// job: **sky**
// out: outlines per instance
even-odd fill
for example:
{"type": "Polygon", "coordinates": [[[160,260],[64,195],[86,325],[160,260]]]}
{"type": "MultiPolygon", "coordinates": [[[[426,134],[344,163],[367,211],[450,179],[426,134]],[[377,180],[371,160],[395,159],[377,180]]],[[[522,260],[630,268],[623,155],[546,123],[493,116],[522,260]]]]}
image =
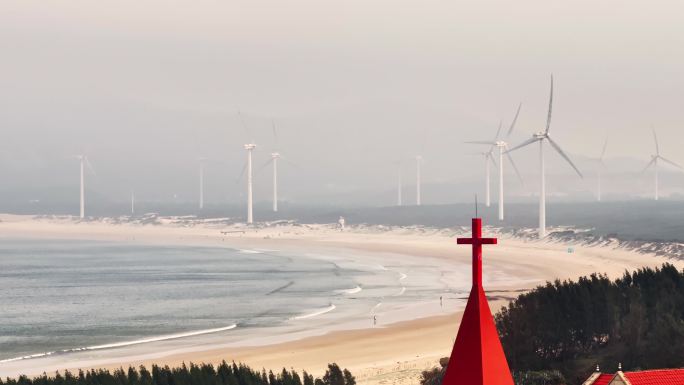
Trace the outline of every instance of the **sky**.
{"type": "MultiPolygon", "coordinates": [[[[482,186],[483,159],[470,153],[483,150],[462,142],[492,138],[500,121],[508,126],[519,103],[523,103],[511,144],[521,142],[545,126],[550,74],[556,79],[551,134],[584,170],[585,179],[580,181],[556,154],[548,152],[551,193],[590,192],[596,167],[588,158],[597,157],[607,136],[608,174],[622,175],[614,193],[648,194],[648,175],[637,174],[654,150],[651,127],[658,131],[662,155],[684,165],[681,103],[684,98],[684,27],[681,21],[684,5],[676,1],[433,1],[323,1],[319,0],[271,1],[58,1],[4,0],[0,6],[0,169],[0,197],[7,199],[77,200],[78,164],[73,155],[86,153],[95,169],[87,189],[110,200],[125,200],[131,189],[147,200],[197,199],[198,157],[207,157],[207,195],[215,201],[242,201],[244,182],[238,179],[246,159],[242,144],[254,140],[257,200],[270,197],[270,169],[262,166],[276,148],[288,161],[281,164],[282,198],[293,201],[383,202],[392,199],[400,163],[409,198],[417,153],[424,157],[423,176],[436,202],[465,199],[482,186]],[[448,194],[438,194],[439,185],[447,185],[448,194]]],[[[535,194],[536,150],[527,147],[515,154],[526,184],[511,184],[511,194],[523,197],[535,194]]],[[[673,172],[663,193],[680,191],[684,178],[673,172]]]]}

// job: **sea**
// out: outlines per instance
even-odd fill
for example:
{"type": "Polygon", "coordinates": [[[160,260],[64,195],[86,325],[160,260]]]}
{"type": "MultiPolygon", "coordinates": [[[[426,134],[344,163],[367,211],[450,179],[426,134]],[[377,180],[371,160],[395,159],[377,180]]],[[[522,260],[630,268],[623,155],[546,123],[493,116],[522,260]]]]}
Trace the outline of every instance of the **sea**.
{"type": "Polygon", "coordinates": [[[211,336],[212,341],[231,341],[231,336],[264,335],[269,330],[285,333],[305,330],[345,321],[369,323],[385,322],[384,314],[428,301],[434,304],[440,296],[452,306],[462,306],[470,286],[470,265],[454,262],[446,265],[437,259],[388,256],[374,257],[334,250],[322,253],[198,246],[159,245],[81,240],[3,239],[0,243],[0,365],[21,361],[89,352],[98,352],[172,341],[193,341],[202,336],[211,336]]]}

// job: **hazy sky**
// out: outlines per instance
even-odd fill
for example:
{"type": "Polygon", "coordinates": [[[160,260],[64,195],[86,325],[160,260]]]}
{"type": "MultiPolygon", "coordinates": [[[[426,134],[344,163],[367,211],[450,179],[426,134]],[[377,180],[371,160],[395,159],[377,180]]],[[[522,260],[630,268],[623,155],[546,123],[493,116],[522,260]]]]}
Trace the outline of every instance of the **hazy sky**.
{"type": "MultiPolygon", "coordinates": [[[[176,193],[193,200],[197,176],[196,157],[205,155],[216,161],[208,171],[215,196],[238,198],[242,188],[235,181],[243,165],[242,143],[252,138],[259,144],[255,165],[265,162],[274,145],[270,119],[278,124],[280,151],[300,167],[283,166],[283,194],[294,200],[308,195],[363,190],[391,190],[396,182],[394,161],[403,156],[407,181],[415,170],[409,158],[421,152],[426,159],[424,177],[430,183],[472,181],[482,169],[480,159],[465,154],[476,150],[460,142],[492,137],[501,118],[508,124],[519,102],[524,103],[513,142],[522,141],[544,125],[550,74],[554,73],[556,90],[552,134],[581,163],[582,156],[598,156],[605,135],[610,135],[608,157],[628,156],[645,162],[653,151],[650,125],[658,129],[663,154],[682,164],[684,81],[684,5],[677,1],[376,1],[121,1],[51,1],[3,0],[0,5],[0,173],[4,173],[2,191],[69,191],[78,176],[73,154],[87,152],[98,173],[91,188],[114,199],[132,188],[146,192],[148,199],[161,199],[176,193]],[[243,111],[249,134],[241,125],[235,111],[243,111]]],[[[521,168],[533,178],[536,172],[533,148],[517,154],[521,168]]],[[[550,155],[550,173],[571,175],[556,155],[550,155]]],[[[268,170],[263,170],[257,193],[263,200],[268,196],[268,170]]],[[[517,191],[522,194],[536,191],[530,185],[517,191]]]]}

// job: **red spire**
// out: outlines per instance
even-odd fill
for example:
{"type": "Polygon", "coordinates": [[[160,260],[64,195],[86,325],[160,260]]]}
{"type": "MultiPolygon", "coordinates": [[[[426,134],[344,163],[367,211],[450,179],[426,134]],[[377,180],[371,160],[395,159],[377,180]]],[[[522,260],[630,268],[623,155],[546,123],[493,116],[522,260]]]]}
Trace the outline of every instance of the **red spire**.
{"type": "Polygon", "coordinates": [[[472,261],[473,283],[471,291],[452,352],[445,376],[442,385],[514,385],[510,372],[498,335],[482,284],[482,244],[497,244],[497,238],[481,238],[481,218],[472,218],[472,238],[458,238],[458,244],[472,244],[472,261]]]}

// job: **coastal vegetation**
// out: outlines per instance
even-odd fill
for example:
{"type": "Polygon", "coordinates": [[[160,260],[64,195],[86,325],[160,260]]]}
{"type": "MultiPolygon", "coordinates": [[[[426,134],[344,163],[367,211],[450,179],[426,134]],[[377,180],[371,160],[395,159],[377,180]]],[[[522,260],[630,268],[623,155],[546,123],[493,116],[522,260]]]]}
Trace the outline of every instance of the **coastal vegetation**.
{"type": "Polygon", "coordinates": [[[20,376],[19,378],[7,378],[4,382],[0,378],[0,385],[356,385],[355,377],[346,369],[342,370],[336,363],[330,364],[322,378],[316,378],[312,375],[304,371],[301,376],[294,370],[289,371],[284,368],[281,372],[277,373],[255,370],[246,365],[233,363],[229,364],[224,361],[220,365],[204,364],[197,365],[192,363],[178,367],[161,366],[153,365],[149,371],[144,365],[138,368],[130,367],[126,370],[121,368],[113,371],[103,369],[79,370],[78,374],[66,371],[62,374],[58,372],[53,375],[44,374],[37,377],[20,376]]]}
{"type": "MultiPolygon", "coordinates": [[[[582,384],[598,366],[603,372],[616,372],[620,364],[624,371],[684,367],[684,271],[678,271],[672,264],[665,264],[659,268],[645,268],[632,272],[625,272],[619,279],[611,280],[603,274],[595,274],[572,281],[558,281],[548,283],[520,296],[496,314],[495,319],[501,340],[516,385],[545,385],[582,384]]],[[[440,366],[422,373],[421,385],[440,385],[449,361],[448,357],[440,360],[440,366]]]]}
{"type": "Polygon", "coordinates": [[[672,264],[666,264],[659,268],[645,268],[632,272],[626,272],[619,279],[611,280],[604,275],[595,274],[572,281],[560,281],[550,282],[518,297],[494,317],[511,370],[518,374],[515,378],[523,378],[526,373],[540,372],[548,374],[558,370],[572,384],[584,381],[597,365],[606,372],[615,372],[620,364],[626,370],[684,367],[684,271],[678,271],[672,264]]]}

